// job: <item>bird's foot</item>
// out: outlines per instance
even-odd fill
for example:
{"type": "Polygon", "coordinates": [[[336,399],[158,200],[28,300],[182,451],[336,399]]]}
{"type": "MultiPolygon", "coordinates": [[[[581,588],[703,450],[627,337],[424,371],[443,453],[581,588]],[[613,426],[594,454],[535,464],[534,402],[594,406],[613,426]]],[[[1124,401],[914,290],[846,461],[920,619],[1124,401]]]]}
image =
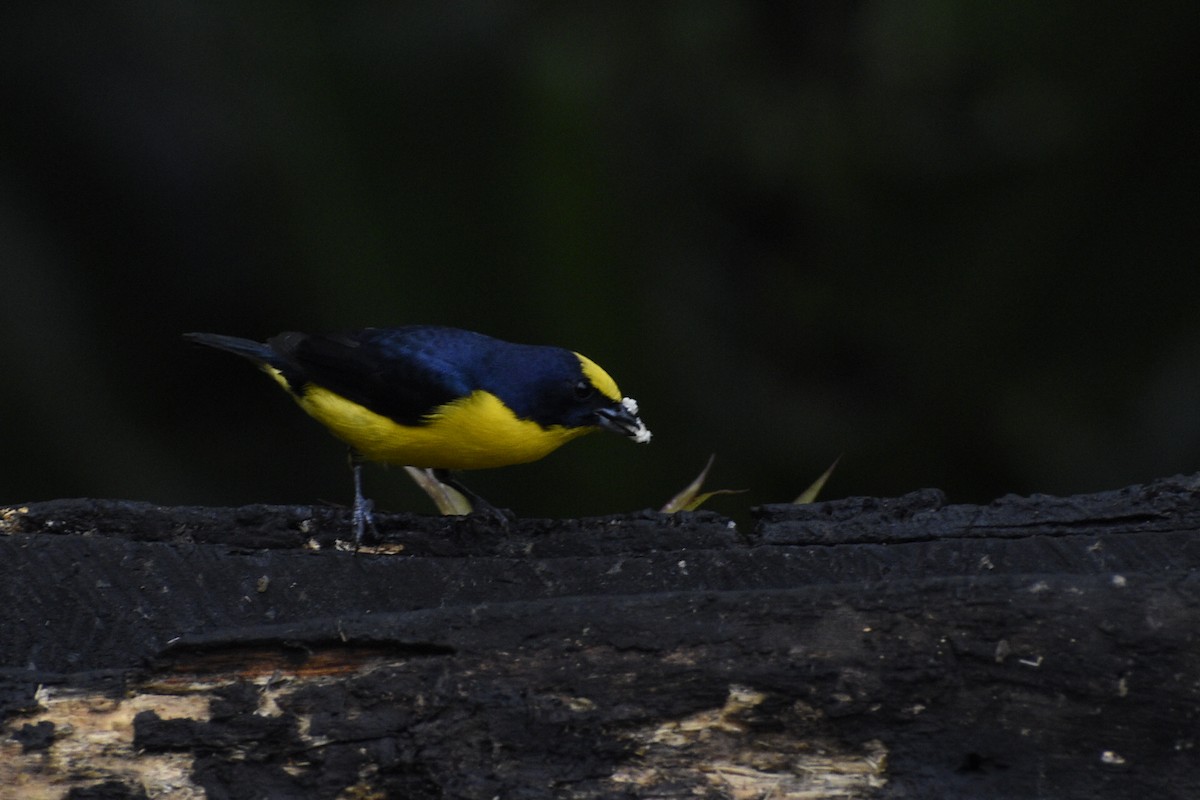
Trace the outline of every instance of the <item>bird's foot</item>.
{"type": "Polygon", "coordinates": [[[378,538],[378,531],[375,524],[373,512],[374,501],[358,496],[355,500],[352,512],[352,520],[355,536],[355,545],[356,549],[362,546],[365,532],[369,528],[373,538],[378,538]]]}
{"type": "Polygon", "coordinates": [[[352,452],[351,460],[354,482],[354,501],[352,513],[352,519],[355,536],[355,550],[362,546],[365,531],[369,527],[374,538],[378,539],[378,531],[375,525],[373,514],[373,501],[364,497],[362,490],[361,463],[352,452]]]}

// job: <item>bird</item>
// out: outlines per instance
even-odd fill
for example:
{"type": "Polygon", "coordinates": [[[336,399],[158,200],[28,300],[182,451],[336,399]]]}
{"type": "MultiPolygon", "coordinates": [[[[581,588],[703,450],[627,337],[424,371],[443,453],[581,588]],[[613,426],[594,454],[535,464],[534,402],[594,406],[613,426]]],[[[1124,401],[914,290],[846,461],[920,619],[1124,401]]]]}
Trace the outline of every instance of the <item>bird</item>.
{"type": "Polygon", "coordinates": [[[242,356],[273,378],[302,409],[350,447],[355,491],[353,521],[356,543],[361,545],[366,526],[374,527],[370,502],[362,496],[361,469],[363,460],[431,470],[435,477],[468,497],[476,510],[496,510],[456,480],[450,472],[500,467],[538,460],[575,438],[601,429],[643,444],[651,441],[651,433],[640,418],[637,401],[623,395],[610,375],[585,355],[561,347],[512,343],[471,331],[435,325],[410,325],[386,328],[366,328],[326,334],[280,333],[265,342],[213,333],[185,333],[185,340],[242,356]]]}

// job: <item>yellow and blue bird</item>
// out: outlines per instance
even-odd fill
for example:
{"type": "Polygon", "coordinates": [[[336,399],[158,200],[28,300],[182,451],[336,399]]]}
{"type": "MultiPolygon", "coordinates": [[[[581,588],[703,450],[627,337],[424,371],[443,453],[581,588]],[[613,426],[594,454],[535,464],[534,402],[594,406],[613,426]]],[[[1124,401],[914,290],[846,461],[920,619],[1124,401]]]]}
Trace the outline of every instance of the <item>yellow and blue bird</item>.
{"type": "Polygon", "coordinates": [[[610,431],[644,443],[651,439],[633,398],[623,397],[614,380],[594,362],[581,354],[560,347],[514,344],[474,332],[441,326],[414,325],[392,328],[372,328],[322,335],[287,332],[261,342],[211,333],[185,333],[187,340],[231,352],[255,363],[291,395],[301,408],[352,448],[355,490],[354,519],[356,539],[361,542],[364,526],[371,523],[370,505],[362,496],[360,459],[433,470],[434,476],[468,496],[477,508],[489,506],[451,477],[449,471],[490,468],[536,461],[573,439],[596,430],[610,431]]]}

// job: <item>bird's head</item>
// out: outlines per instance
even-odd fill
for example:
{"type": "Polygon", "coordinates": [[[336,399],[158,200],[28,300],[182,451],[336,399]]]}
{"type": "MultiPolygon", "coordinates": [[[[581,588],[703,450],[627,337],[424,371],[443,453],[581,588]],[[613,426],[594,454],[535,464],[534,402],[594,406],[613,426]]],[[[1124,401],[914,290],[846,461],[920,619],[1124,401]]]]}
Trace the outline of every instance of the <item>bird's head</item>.
{"type": "Polygon", "coordinates": [[[580,363],[582,378],[575,384],[574,391],[582,423],[596,426],[602,429],[628,437],[639,443],[648,443],[653,435],[638,416],[639,411],[637,402],[632,398],[622,396],[614,380],[597,364],[581,354],[574,353],[580,363]]]}
{"type": "Polygon", "coordinates": [[[553,428],[581,433],[601,429],[619,434],[641,443],[650,441],[651,434],[639,417],[637,403],[631,398],[624,398],[613,379],[597,364],[581,354],[555,347],[521,346],[507,349],[489,362],[486,388],[494,393],[520,418],[534,421],[547,429],[553,428]]]}

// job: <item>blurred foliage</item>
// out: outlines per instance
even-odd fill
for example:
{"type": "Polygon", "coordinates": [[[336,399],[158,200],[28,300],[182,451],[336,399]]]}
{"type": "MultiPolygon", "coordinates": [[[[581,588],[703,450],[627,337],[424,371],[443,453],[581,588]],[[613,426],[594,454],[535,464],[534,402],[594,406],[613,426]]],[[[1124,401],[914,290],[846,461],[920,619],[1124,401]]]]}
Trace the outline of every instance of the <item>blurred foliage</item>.
{"type": "Polygon", "coordinates": [[[836,468],[840,460],[840,455],[828,468],[791,502],[798,505],[816,502],[826,484],[836,468]]]}
{"type": "Polygon", "coordinates": [[[701,490],[715,461],[715,455],[710,455],[705,466],[696,478],[676,494],[658,510],[663,513],[673,514],[682,511],[693,511],[698,509],[712,498],[717,496],[743,493],[745,490],[720,489],[703,492],[701,490]]]}
{"type": "Polygon", "coordinates": [[[434,470],[427,468],[418,468],[410,466],[402,467],[417,485],[430,499],[439,513],[443,515],[453,515],[458,516],[471,514],[475,510],[470,500],[462,493],[453,487],[439,480],[434,470]]]}
{"type": "MultiPolygon", "coordinates": [[[[956,500],[984,501],[1006,492],[1098,490],[1200,467],[1200,345],[1196,137],[1198,16],[1189,4],[897,2],[741,3],[707,1],[636,5],[453,2],[9,4],[0,13],[0,266],[3,276],[0,502],[89,494],[181,503],[350,501],[351,485],[342,448],[245,363],[185,346],[178,334],[192,329],[262,337],[281,331],[438,321],[508,338],[569,346],[597,359],[640,404],[655,441],[645,449],[611,437],[587,437],[540,463],[470,476],[472,489],[523,514],[584,514],[654,506],[709,452],[721,452],[720,483],[750,487],[748,496],[713,500],[718,510],[794,497],[796,475],[814,474],[843,452],[836,494],[889,494],[938,485],[956,500]]],[[[380,508],[429,508],[402,472],[373,469],[366,481],[380,508]]]]}

